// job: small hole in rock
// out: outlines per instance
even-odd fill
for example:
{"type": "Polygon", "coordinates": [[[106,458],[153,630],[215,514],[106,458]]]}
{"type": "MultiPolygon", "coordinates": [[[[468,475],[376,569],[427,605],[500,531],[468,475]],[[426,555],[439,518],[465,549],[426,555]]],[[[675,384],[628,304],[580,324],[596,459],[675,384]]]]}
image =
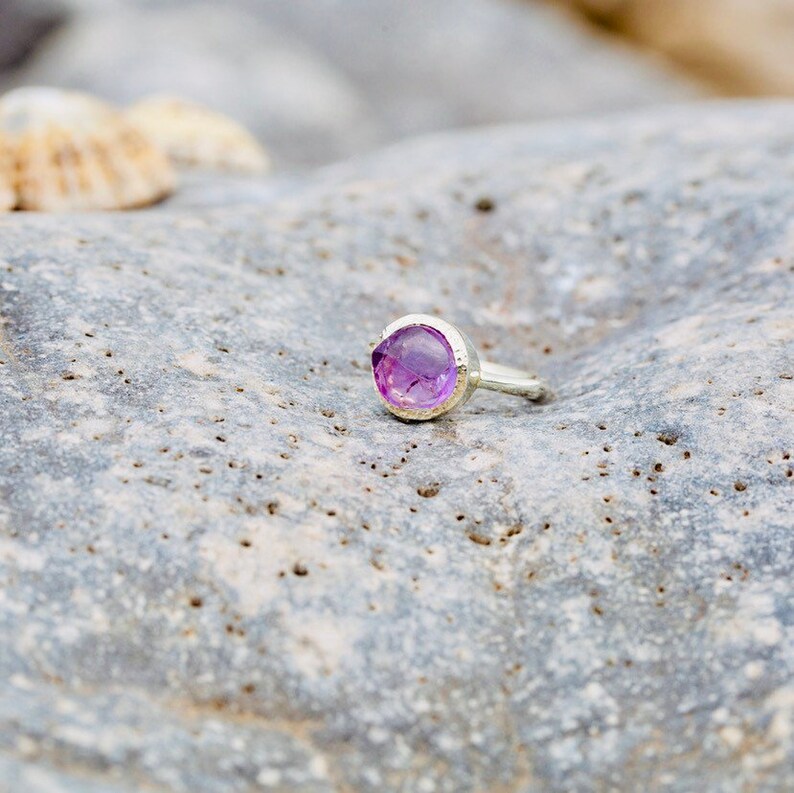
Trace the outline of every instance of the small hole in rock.
{"type": "Polygon", "coordinates": [[[431,498],[437,496],[440,491],[440,483],[432,483],[427,485],[418,487],[417,490],[418,495],[424,498],[431,498]]]}

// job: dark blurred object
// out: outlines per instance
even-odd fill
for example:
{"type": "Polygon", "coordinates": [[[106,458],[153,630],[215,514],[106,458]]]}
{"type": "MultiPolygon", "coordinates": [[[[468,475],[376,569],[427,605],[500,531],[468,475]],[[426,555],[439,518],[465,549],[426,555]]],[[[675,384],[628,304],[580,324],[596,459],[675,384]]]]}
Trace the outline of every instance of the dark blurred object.
{"type": "Polygon", "coordinates": [[[794,0],[554,0],[555,4],[568,6],[585,15],[591,22],[661,53],[682,66],[699,79],[709,82],[723,93],[735,95],[794,95],[794,0]]]}
{"type": "Polygon", "coordinates": [[[68,15],[64,7],[54,3],[40,2],[36,0],[0,0],[0,70],[12,68],[22,64],[47,35],[57,29],[66,19],[68,15]]]}

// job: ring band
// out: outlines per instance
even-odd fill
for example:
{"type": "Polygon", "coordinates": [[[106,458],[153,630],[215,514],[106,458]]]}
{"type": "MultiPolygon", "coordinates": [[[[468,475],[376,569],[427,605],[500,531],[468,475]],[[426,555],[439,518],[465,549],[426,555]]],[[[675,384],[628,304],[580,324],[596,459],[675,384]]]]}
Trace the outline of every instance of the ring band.
{"type": "Polygon", "coordinates": [[[535,401],[544,401],[550,396],[548,385],[541,379],[531,373],[506,366],[486,361],[480,361],[479,381],[477,387],[512,395],[519,396],[535,401]]]}
{"type": "Polygon", "coordinates": [[[429,420],[444,414],[466,402],[478,387],[525,398],[535,401],[547,400],[552,394],[546,382],[529,372],[480,360],[477,352],[468,336],[455,325],[434,316],[422,314],[409,314],[389,324],[372,345],[372,366],[375,388],[385,408],[402,420],[429,420]]]}

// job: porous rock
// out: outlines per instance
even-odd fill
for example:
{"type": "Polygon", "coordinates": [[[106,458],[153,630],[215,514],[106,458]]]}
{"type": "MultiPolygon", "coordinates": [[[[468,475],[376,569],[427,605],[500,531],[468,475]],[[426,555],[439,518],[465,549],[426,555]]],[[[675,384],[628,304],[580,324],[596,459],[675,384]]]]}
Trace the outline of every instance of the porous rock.
{"type": "Polygon", "coordinates": [[[769,104],[686,107],[595,122],[523,126],[409,142],[254,200],[168,204],[142,212],[61,217],[22,213],[0,216],[0,765],[4,790],[306,791],[783,790],[792,788],[792,322],[794,106],[769,104]],[[463,326],[490,359],[534,367],[553,380],[557,398],[541,406],[487,393],[434,423],[403,424],[384,413],[373,392],[366,344],[390,320],[410,311],[434,312],[463,326]]]}

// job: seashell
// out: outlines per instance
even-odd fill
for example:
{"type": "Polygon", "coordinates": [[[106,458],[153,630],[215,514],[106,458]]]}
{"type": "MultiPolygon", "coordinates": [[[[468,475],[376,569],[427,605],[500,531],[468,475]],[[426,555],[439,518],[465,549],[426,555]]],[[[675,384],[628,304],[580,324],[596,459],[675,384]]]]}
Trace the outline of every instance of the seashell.
{"type": "Polygon", "coordinates": [[[0,212],[6,211],[14,208],[16,204],[16,195],[14,185],[15,168],[10,145],[4,137],[0,134],[0,212]]]}
{"type": "Polygon", "coordinates": [[[162,199],[174,189],[175,175],[167,157],[118,111],[93,97],[80,93],[48,88],[30,87],[11,91],[0,99],[0,131],[10,144],[14,178],[15,204],[20,209],[52,211],[121,209],[147,205],[162,199]]]}
{"type": "Polygon", "coordinates": [[[254,174],[263,173],[270,168],[270,160],[268,154],[252,135],[241,125],[228,117],[193,102],[170,96],[153,96],[144,99],[129,108],[126,115],[134,123],[170,156],[173,162],[181,166],[203,169],[231,171],[254,174]]]}

